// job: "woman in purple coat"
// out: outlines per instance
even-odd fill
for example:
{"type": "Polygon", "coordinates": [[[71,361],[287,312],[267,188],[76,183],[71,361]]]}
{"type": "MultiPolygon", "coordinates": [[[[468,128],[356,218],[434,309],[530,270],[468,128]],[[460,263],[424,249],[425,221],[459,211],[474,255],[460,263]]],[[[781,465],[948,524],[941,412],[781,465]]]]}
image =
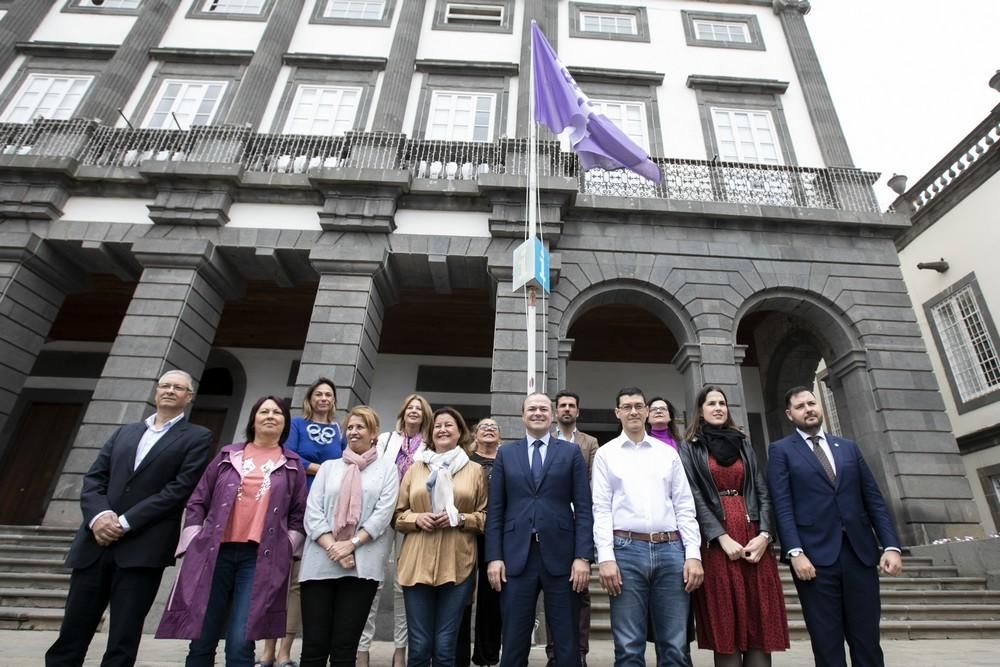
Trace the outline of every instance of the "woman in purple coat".
{"type": "Polygon", "coordinates": [[[293,555],[299,551],[304,540],[303,521],[306,499],[306,480],[300,457],[282,446],[288,435],[291,418],[284,400],[268,395],[255,402],[246,431],[246,442],[225,446],[207,468],[188,503],[177,555],[185,555],[156,635],[160,638],[192,639],[185,665],[191,667],[214,666],[215,652],[225,623],[226,667],[252,667],[254,658],[254,641],[284,634],[288,578],[293,555]]]}

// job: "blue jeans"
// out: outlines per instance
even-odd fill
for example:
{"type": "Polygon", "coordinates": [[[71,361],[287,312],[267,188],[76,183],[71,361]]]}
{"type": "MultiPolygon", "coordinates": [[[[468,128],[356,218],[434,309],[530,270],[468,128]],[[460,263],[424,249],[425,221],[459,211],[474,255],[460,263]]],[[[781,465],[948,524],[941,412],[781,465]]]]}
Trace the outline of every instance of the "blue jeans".
{"type": "Polygon", "coordinates": [[[465,606],[470,602],[474,581],[473,572],[465,580],[457,584],[404,586],[403,590],[408,630],[408,652],[407,667],[426,667],[433,663],[434,667],[453,667],[455,662],[456,638],[465,606]]]}
{"type": "Polygon", "coordinates": [[[190,642],[188,655],[185,663],[186,667],[212,667],[215,663],[216,649],[224,627],[226,643],[226,667],[252,667],[254,660],[254,642],[246,639],[247,626],[257,555],[257,543],[225,543],[220,546],[213,577],[200,638],[190,642]],[[228,621],[226,625],[227,609],[229,610],[228,621]]]}
{"type": "Polygon", "coordinates": [[[621,594],[610,598],[611,623],[615,648],[615,667],[629,666],[644,667],[648,617],[654,630],[658,667],[689,665],[686,650],[689,594],[684,591],[683,572],[685,554],[681,541],[654,544],[615,536],[614,541],[614,554],[623,581],[621,594]]]}

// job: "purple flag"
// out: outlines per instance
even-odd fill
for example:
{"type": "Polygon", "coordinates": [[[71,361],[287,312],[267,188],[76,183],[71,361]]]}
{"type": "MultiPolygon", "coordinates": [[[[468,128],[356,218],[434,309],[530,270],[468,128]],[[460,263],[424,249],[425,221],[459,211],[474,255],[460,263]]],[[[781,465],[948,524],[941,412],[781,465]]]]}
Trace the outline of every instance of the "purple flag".
{"type": "Polygon", "coordinates": [[[608,170],[627,169],[658,183],[662,180],[661,172],[645,151],[630,139],[609,119],[591,108],[587,97],[576,83],[534,21],[532,21],[532,74],[535,97],[535,121],[543,124],[556,134],[563,132],[567,127],[571,128],[570,141],[584,169],[601,168],[608,170]]]}

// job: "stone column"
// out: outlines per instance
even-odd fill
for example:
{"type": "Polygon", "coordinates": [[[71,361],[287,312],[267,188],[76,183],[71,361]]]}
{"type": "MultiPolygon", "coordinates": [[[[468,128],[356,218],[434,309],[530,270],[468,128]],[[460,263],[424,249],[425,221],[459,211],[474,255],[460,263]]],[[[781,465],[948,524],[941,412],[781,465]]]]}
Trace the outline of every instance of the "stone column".
{"type": "MultiPolygon", "coordinates": [[[[517,100],[516,137],[527,137],[529,133],[529,92],[531,65],[531,20],[536,21],[546,36],[553,49],[557,50],[558,20],[558,3],[554,0],[526,0],[521,35],[521,45],[519,67],[519,79],[517,100]]],[[[540,127],[539,138],[552,138],[546,129],[540,127]]]]}
{"type": "Polygon", "coordinates": [[[80,520],[79,497],[82,480],[102,445],[117,427],[144,419],[151,411],[156,380],[167,370],[178,369],[188,372],[197,380],[204,369],[226,299],[235,297],[241,289],[241,281],[232,273],[211,242],[197,239],[178,241],[150,238],[136,240],[132,249],[144,269],[93,394],[45,515],[45,525],[77,525],[80,520]]]}
{"type": "Polygon", "coordinates": [[[811,10],[810,0],[773,0],[773,11],[778,15],[784,31],[793,62],[803,93],[826,167],[855,167],[809,32],[803,16],[811,10]]]}
{"type": "Polygon", "coordinates": [[[573,346],[575,339],[567,338],[563,338],[556,341],[558,360],[557,378],[553,388],[555,393],[566,389],[568,384],[568,362],[571,355],[573,346]]]}
{"type": "Polygon", "coordinates": [[[123,107],[138,85],[149,59],[149,50],[159,44],[180,3],[180,0],[145,0],[131,29],[119,48],[102,72],[96,78],[88,94],[75,113],[75,117],[97,119],[108,125],[113,125],[118,117],[118,109],[123,107]]]}
{"type": "Polygon", "coordinates": [[[282,65],[282,59],[290,44],[293,34],[304,4],[304,0],[283,0],[274,4],[266,27],[251,61],[243,77],[225,122],[231,125],[248,125],[257,128],[264,114],[266,101],[273,89],[282,65]]]}
{"type": "Polygon", "coordinates": [[[373,123],[373,130],[397,133],[403,130],[403,118],[413,76],[422,23],[425,10],[426,0],[408,0],[399,2],[399,14],[390,50],[391,57],[387,61],[373,123]]]}
{"type": "MultiPolygon", "coordinates": [[[[710,339],[703,339],[700,345],[700,356],[701,382],[690,395],[692,401],[703,386],[710,384],[720,386],[726,395],[731,416],[738,424],[745,425],[747,421],[743,384],[739,365],[745,356],[745,346],[738,346],[729,341],[710,339]]],[[[691,405],[690,419],[696,418],[696,406],[691,405]]]]}
{"type": "Polygon", "coordinates": [[[14,2],[0,23],[0,73],[5,73],[17,57],[15,43],[23,41],[28,41],[55,3],[55,0],[22,0],[18,2],[14,2]]]}
{"type": "Polygon", "coordinates": [[[310,252],[310,261],[320,274],[320,278],[295,387],[293,405],[301,406],[307,388],[318,376],[330,377],[337,386],[337,405],[341,415],[347,407],[369,403],[386,304],[386,288],[382,281],[388,245],[385,235],[356,234],[328,235],[310,252]]]}
{"type": "Polygon", "coordinates": [[[4,332],[0,339],[0,431],[2,431],[37,357],[41,350],[68,291],[82,282],[83,276],[77,267],[53,251],[44,240],[32,233],[0,232],[0,329],[4,332]]]}

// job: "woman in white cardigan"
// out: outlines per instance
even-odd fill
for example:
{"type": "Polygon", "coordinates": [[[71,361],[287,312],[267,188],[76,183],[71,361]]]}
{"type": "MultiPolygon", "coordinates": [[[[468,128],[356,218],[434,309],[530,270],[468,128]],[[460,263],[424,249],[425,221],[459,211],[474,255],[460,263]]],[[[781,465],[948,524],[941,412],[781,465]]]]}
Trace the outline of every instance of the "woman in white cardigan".
{"type": "Polygon", "coordinates": [[[301,667],[354,665],[360,638],[373,600],[384,576],[384,565],[393,546],[393,533],[389,524],[396,502],[399,486],[396,470],[389,460],[378,456],[376,441],[379,425],[377,414],[368,406],[358,406],[348,411],[343,428],[347,444],[342,458],[323,462],[316,476],[308,497],[304,522],[308,538],[303,554],[300,571],[303,636],[301,667]]]}
{"type": "MultiPolygon", "coordinates": [[[[380,460],[397,470],[397,480],[401,480],[419,453],[425,449],[433,416],[433,412],[428,401],[418,394],[410,394],[404,398],[397,416],[394,430],[383,433],[379,436],[377,444],[380,460]]],[[[393,639],[395,648],[392,667],[404,667],[406,663],[406,650],[408,638],[405,609],[402,590],[396,581],[395,572],[396,559],[402,544],[402,534],[398,533],[389,554],[387,576],[393,580],[393,602],[394,618],[393,639]]],[[[381,583],[370,611],[359,645],[357,657],[357,667],[368,667],[370,645],[375,633],[375,625],[381,589],[381,583]]]]}

